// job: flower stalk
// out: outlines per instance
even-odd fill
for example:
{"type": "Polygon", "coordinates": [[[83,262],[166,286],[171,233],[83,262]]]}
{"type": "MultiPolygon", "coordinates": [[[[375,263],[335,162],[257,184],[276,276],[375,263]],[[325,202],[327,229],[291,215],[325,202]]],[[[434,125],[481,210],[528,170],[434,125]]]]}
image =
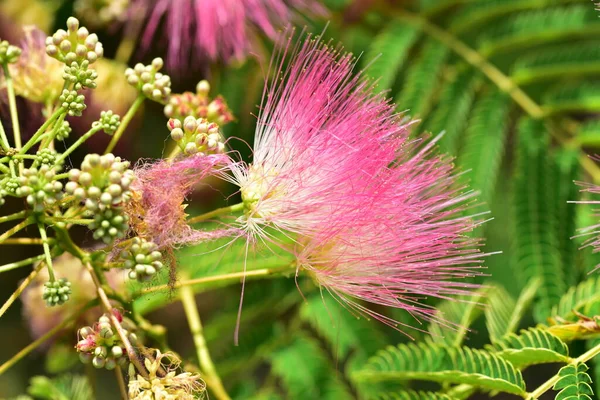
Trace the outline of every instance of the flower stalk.
{"type": "Polygon", "coordinates": [[[135,115],[144,101],[145,97],[143,94],[139,94],[123,118],[117,130],[114,134],[111,140],[104,153],[105,154],[112,152],[118,142],[120,138],[135,115]]]}
{"type": "Polygon", "coordinates": [[[220,208],[214,210],[189,219],[186,221],[190,224],[201,222],[217,217],[233,213],[240,211],[244,209],[244,203],[239,203],[231,206],[224,207],[220,208]]]}
{"type": "Polygon", "coordinates": [[[203,329],[200,317],[194,296],[194,291],[188,286],[184,286],[180,292],[180,299],[182,303],[194,341],[201,369],[203,372],[208,386],[219,400],[231,400],[230,396],[227,393],[217,372],[209,352],[203,333],[203,329]]]}
{"type": "Polygon", "coordinates": [[[18,113],[16,105],[16,99],[13,82],[9,71],[8,64],[3,64],[3,67],[8,96],[9,106],[13,128],[15,147],[18,151],[22,146],[21,139],[20,126],[18,117],[18,113]]]}

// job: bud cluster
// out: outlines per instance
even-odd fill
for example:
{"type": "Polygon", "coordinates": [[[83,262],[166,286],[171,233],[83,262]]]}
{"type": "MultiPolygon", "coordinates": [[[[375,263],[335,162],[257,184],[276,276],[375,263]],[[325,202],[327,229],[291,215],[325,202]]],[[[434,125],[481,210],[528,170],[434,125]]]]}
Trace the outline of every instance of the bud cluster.
{"type": "Polygon", "coordinates": [[[123,215],[121,207],[123,200],[130,196],[130,186],[134,177],[133,172],[129,168],[129,163],[109,153],[105,155],[89,154],[85,157],[81,165],[81,169],[70,169],[69,174],[70,182],[66,183],[65,190],[70,194],[85,202],[85,206],[88,211],[94,213],[94,222],[90,223],[90,228],[95,230],[94,237],[108,243],[112,242],[115,238],[122,237],[127,229],[127,217],[123,215]]]}
{"type": "Polygon", "coordinates": [[[59,101],[62,107],[67,110],[70,116],[81,116],[83,111],[86,107],[85,102],[85,98],[83,94],[78,94],[77,90],[72,90],[64,89],[59,97],[59,101]]]}
{"type": "MultiPolygon", "coordinates": [[[[77,343],[76,348],[79,353],[81,361],[86,364],[91,362],[94,367],[99,368],[113,369],[118,365],[125,366],[127,359],[126,350],[120,337],[111,322],[108,314],[104,314],[93,327],[86,326],[78,330],[78,335],[81,339],[77,343]]],[[[122,317],[121,313],[113,308],[112,312],[122,326],[129,341],[133,344],[137,344],[137,336],[132,331],[134,327],[132,323],[122,317]]]]}
{"type": "Polygon", "coordinates": [[[146,281],[152,278],[157,271],[163,268],[163,265],[161,261],[162,255],[160,251],[158,251],[158,246],[154,243],[138,237],[134,237],[132,246],[127,250],[122,251],[120,255],[121,259],[125,260],[123,265],[130,270],[128,275],[131,280],[136,279],[140,281],[146,281]]]}
{"type": "Polygon", "coordinates": [[[109,135],[113,135],[118,128],[120,124],[120,119],[119,115],[115,114],[110,110],[106,111],[102,111],[100,115],[100,120],[93,123],[94,127],[100,126],[105,133],[109,135]]]}
{"type": "Polygon", "coordinates": [[[63,121],[61,126],[59,127],[55,137],[55,139],[62,141],[63,141],[68,138],[71,131],[72,130],[68,121],[63,121]]]}
{"type": "Polygon", "coordinates": [[[15,63],[18,59],[21,54],[21,50],[18,46],[11,45],[5,40],[0,41],[0,64],[6,65],[7,64],[15,63]]]}
{"type": "Polygon", "coordinates": [[[163,60],[160,58],[155,58],[150,65],[146,66],[140,63],[136,64],[134,68],[129,68],[124,72],[128,83],[136,88],[147,97],[152,100],[162,103],[166,103],[169,99],[171,92],[171,81],[169,76],[158,72],[163,66],[163,60]]]}
{"type": "Polygon", "coordinates": [[[196,118],[205,118],[209,121],[222,125],[229,123],[233,120],[233,115],[226,102],[221,96],[217,96],[214,100],[209,99],[210,84],[205,80],[201,80],[196,87],[196,93],[189,92],[185,92],[181,94],[175,94],[170,97],[169,102],[164,108],[164,112],[167,117],[178,119],[182,121],[185,117],[192,116],[196,118]]]}
{"type": "Polygon", "coordinates": [[[65,278],[63,278],[58,280],[46,282],[44,285],[42,297],[46,304],[50,307],[63,304],[69,300],[72,291],[71,288],[71,283],[65,278]]]}
{"type": "Polygon", "coordinates": [[[55,204],[62,196],[63,185],[60,181],[56,180],[56,168],[45,164],[38,169],[34,167],[22,170],[21,176],[17,178],[19,186],[15,191],[15,195],[19,197],[25,197],[28,204],[32,207],[35,212],[42,212],[48,206],[55,204]]]}
{"type": "Polygon", "coordinates": [[[66,81],[74,84],[75,90],[79,90],[83,87],[96,88],[95,80],[98,74],[93,70],[88,67],[98,59],[103,56],[103,47],[96,34],[90,34],[88,30],[84,27],[79,27],[79,22],[75,17],[70,17],[67,21],[68,32],[62,29],[57,30],[54,34],[46,39],[46,53],[50,56],[64,63],[65,67],[63,77],[66,81]]]}
{"type": "Polygon", "coordinates": [[[177,119],[169,119],[167,126],[171,133],[171,137],[186,155],[191,155],[199,153],[204,154],[210,154],[223,153],[225,149],[225,144],[218,125],[210,122],[204,118],[196,118],[189,116],[184,119],[183,123],[177,119]]]}
{"type": "Polygon", "coordinates": [[[35,164],[47,165],[51,167],[55,165],[57,161],[59,154],[54,150],[49,148],[45,148],[40,150],[36,153],[36,157],[35,164]]]}

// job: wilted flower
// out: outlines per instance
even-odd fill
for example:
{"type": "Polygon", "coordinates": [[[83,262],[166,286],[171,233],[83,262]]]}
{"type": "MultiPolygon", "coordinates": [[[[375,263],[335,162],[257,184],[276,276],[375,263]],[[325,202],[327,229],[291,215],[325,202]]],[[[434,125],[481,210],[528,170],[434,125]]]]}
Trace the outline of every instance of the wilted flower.
{"type": "MultiPolygon", "coordinates": [[[[53,260],[53,267],[58,278],[64,278],[73,283],[70,300],[60,307],[46,307],[43,297],[44,285],[48,280],[47,268],[43,268],[32,282],[24,291],[21,297],[23,304],[23,311],[33,336],[38,337],[50,330],[77,309],[96,297],[94,284],[89,273],[84,267],[80,260],[70,254],[66,253],[53,260]]],[[[105,274],[112,289],[118,290],[123,287],[125,280],[124,272],[112,269],[105,274]]],[[[101,315],[100,307],[84,314],[84,323],[91,323],[101,315]]]]}
{"type": "Polygon", "coordinates": [[[163,354],[157,349],[154,361],[147,357],[144,361],[149,376],[145,378],[138,374],[135,378],[130,377],[128,388],[129,392],[129,398],[133,400],[192,400],[204,398],[206,386],[199,375],[188,372],[176,373],[180,363],[179,359],[174,355],[169,353],[163,354]],[[166,371],[166,375],[162,376],[156,373],[163,367],[166,371]]]}
{"type": "MultiPolygon", "coordinates": [[[[168,47],[167,64],[170,69],[187,70],[191,62],[200,59],[221,60],[225,62],[243,59],[252,49],[252,42],[257,33],[261,33],[274,40],[277,34],[277,29],[289,25],[295,17],[294,9],[315,14],[324,13],[323,9],[315,0],[183,0],[177,1],[159,0],[152,3],[152,9],[143,35],[142,44],[146,49],[155,43],[157,30],[163,19],[165,24],[168,47]],[[190,55],[198,55],[197,59],[191,60],[190,55]]],[[[137,0],[145,4],[149,0],[137,0]]]]}
{"type": "Polygon", "coordinates": [[[33,26],[29,26],[24,29],[25,36],[19,47],[23,48],[21,55],[17,62],[13,64],[9,64],[9,68],[16,94],[34,102],[46,104],[52,104],[62,92],[64,81],[62,78],[63,64],[46,54],[45,40],[48,35],[33,26]]]}
{"type": "Polygon", "coordinates": [[[231,230],[203,231],[193,229],[186,222],[186,217],[184,200],[205,177],[215,173],[215,168],[226,164],[227,156],[220,154],[212,155],[194,155],[175,162],[161,161],[153,164],[143,165],[135,170],[136,179],[132,185],[133,199],[125,205],[125,210],[130,219],[130,224],[139,236],[152,241],[162,248],[207,240],[231,234],[231,230]]]}
{"type": "Polygon", "coordinates": [[[432,318],[433,310],[419,303],[422,298],[467,294],[475,286],[454,280],[476,275],[480,265],[478,243],[465,235],[477,225],[472,218],[462,216],[466,203],[474,194],[457,187],[452,165],[448,160],[432,155],[435,140],[423,145],[424,138],[410,139],[408,127],[394,112],[395,107],[379,95],[373,94],[371,83],[358,76],[352,77],[354,58],[309,37],[291,56],[289,69],[281,70],[290,42],[283,43],[272,63],[275,67],[271,85],[266,88],[256,134],[252,164],[233,163],[231,180],[240,187],[245,213],[239,220],[248,235],[271,241],[269,228],[294,236],[298,267],[311,272],[316,281],[350,307],[390,324],[395,323],[359,304],[356,300],[404,309],[417,317],[432,318]]]}

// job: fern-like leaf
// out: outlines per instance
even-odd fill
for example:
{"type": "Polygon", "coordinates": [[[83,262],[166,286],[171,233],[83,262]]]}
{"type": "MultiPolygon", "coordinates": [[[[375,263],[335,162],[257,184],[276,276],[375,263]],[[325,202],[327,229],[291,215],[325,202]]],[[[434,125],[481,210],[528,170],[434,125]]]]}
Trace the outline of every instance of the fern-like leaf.
{"type": "Polygon", "coordinates": [[[51,400],[87,400],[93,398],[92,390],[85,376],[71,375],[66,375],[62,375],[52,379],[44,376],[36,376],[31,379],[28,393],[37,398],[51,400]]]}
{"type": "Polygon", "coordinates": [[[407,390],[403,391],[399,391],[391,393],[384,393],[379,395],[374,399],[381,400],[452,400],[452,397],[442,393],[407,390]]]}
{"type": "Polygon", "coordinates": [[[533,300],[541,284],[541,279],[533,279],[525,287],[516,301],[503,287],[495,285],[490,287],[487,293],[487,305],[485,312],[486,324],[492,343],[496,342],[505,336],[516,331],[520,322],[533,300]]]}
{"type": "Polygon", "coordinates": [[[530,365],[545,363],[564,362],[568,361],[568,346],[558,338],[550,333],[539,328],[529,328],[531,329],[521,331],[519,335],[513,334],[506,335],[503,339],[497,342],[491,347],[495,350],[497,355],[509,361],[516,367],[521,369],[530,365]]]}
{"type": "Polygon", "coordinates": [[[593,112],[600,111],[600,83],[578,82],[579,83],[563,84],[559,85],[545,94],[543,100],[544,105],[543,110],[546,115],[553,115],[568,112],[593,112]]]}
{"type": "Polygon", "coordinates": [[[366,356],[370,356],[378,349],[385,344],[384,338],[371,322],[364,318],[359,318],[342,307],[334,300],[326,294],[324,296],[318,295],[311,296],[302,306],[300,310],[300,317],[311,325],[330,345],[335,354],[341,358],[345,358],[352,350],[364,352],[366,356]]]}
{"type": "Polygon", "coordinates": [[[545,80],[592,74],[596,75],[600,73],[600,47],[595,43],[589,43],[578,45],[571,44],[555,46],[545,49],[536,51],[517,60],[513,67],[512,78],[514,82],[520,85],[545,80]]]}
{"type": "Polygon", "coordinates": [[[591,308],[600,303],[600,276],[590,278],[576,286],[571,288],[561,297],[559,302],[552,310],[551,315],[560,317],[568,320],[577,319],[573,311],[579,312],[585,315],[588,315],[591,308]]]}
{"type": "Polygon", "coordinates": [[[443,65],[449,53],[448,48],[437,42],[427,42],[422,51],[418,60],[411,65],[403,81],[403,88],[394,99],[399,111],[408,110],[408,114],[414,117],[425,115],[428,111],[430,103],[438,84],[443,65]]]}
{"type": "Polygon", "coordinates": [[[431,335],[431,339],[436,343],[449,346],[461,346],[470,326],[483,311],[482,299],[487,295],[486,290],[482,289],[476,293],[465,302],[459,302],[450,300],[441,302],[437,306],[436,316],[439,317],[440,321],[446,321],[452,325],[447,326],[442,323],[435,320],[429,325],[428,329],[431,335]]]}
{"type": "Polygon", "coordinates": [[[514,189],[515,233],[514,237],[516,273],[521,275],[524,283],[540,277],[542,283],[538,292],[534,312],[537,322],[545,322],[553,306],[566,291],[566,287],[558,247],[556,221],[557,217],[552,197],[552,189],[555,183],[550,172],[547,147],[548,143],[548,135],[542,122],[525,119],[518,126],[519,141],[514,189]]]}
{"type": "Polygon", "coordinates": [[[426,380],[445,383],[466,384],[472,385],[485,390],[506,392],[521,395],[525,393],[525,385],[520,372],[509,362],[489,352],[465,347],[460,348],[421,343],[417,344],[401,344],[396,347],[391,346],[379,352],[369,360],[365,368],[354,375],[357,380],[373,381],[392,380],[426,380]]]}
{"type": "Polygon", "coordinates": [[[588,368],[585,363],[579,363],[575,365],[570,364],[560,369],[559,374],[558,374],[560,378],[553,388],[555,391],[559,391],[555,398],[557,400],[592,400],[593,391],[590,385],[592,381],[590,377],[587,373],[588,368]]]}
{"type": "Polygon", "coordinates": [[[520,47],[526,46],[530,47],[539,43],[547,43],[553,40],[558,40],[570,38],[583,38],[600,33],[600,21],[593,9],[587,4],[578,4],[560,7],[547,7],[543,9],[523,12],[502,19],[493,25],[479,38],[480,50],[486,57],[502,51],[513,50],[520,47]]]}
{"type": "Polygon", "coordinates": [[[444,135],[438,143],[441,151],[453,155],[457,155],[461,137],[463,130],[466,125],[474,99],[476,89],[480,80],[478,76],[469,68],[465,68],[460,73],[456,74],[450,82],[444,86],[438,103],[424,124],[424,130],[431,132],[435,135],[445,130],[444,135]]]}
{"type": "Polygon", "coordinates": [[[477,103],[470,119],[469,127],[466,133],[464,150],[459,159],[459,164],[463,170],[469,171],[467,177],[471,178],[471,187],[481,192],[481,199],[488,204],[491,200],[502,158],[506,136],[506,124],[511,99],[503,93],[495,90],[483,96],[477,103]]]}
{"type": "Polygon", "coordinates": [[[363,58],[368,65],[367,74],[373,78],[378,80],[378,88],[382,90],[390,89],[393,85],[397,75],[405,61],[408,55],[409,50],[418,37],[418,30],[410,25],[406,25],[391,23],[374,38],[368,52],[364,58],[363,58]]]}

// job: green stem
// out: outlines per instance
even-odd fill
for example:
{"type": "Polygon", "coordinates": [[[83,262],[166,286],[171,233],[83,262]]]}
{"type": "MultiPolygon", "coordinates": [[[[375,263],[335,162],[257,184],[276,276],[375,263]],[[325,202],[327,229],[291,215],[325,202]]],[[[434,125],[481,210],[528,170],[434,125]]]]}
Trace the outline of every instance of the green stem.
{"type": "Polygon", "coordinates": [[[117,333],[125,348],[130,362],[134,364],[141,376],[148,377],[148,374],[144,366],[138,357],[137,353],[128,338],[127,334],[116,317],[112,312],[113,308],[101,282],[100,276],[104,277],[101,271],[97,271],[92,264],[88,260],[85,265],[94,283],[101,304],[110,319],[112,324],[117,331],[117,333]]]}
{"type": "Polygon", "coordinates": [[[0,376],[11,367],[60,331],[68,327],[72,323],[84,312],[93,305],[97,301],[93,300],[92,301],[79,309],[50,330],[45,334],[21,350],[17,354],[0,366],[0,376]]]}
{"type": "Polygon", "coordinates": [[[10,148],[9,142],[1,120],[0,121],[0,146],[6,151],[8,151],[10,148]]]}
{"type": "Polygon", "coordinates": [[[243,210],[245,204],[239,203],[234,205],[220,208],[200,215],[192,218],[188,219],[188,224],[191,224],[204,221],[215,217],[232,213],[243,210]]]}
{"type": "Polygon", "coordinates": [[[196,279],[182,280],[177,282],[173,285],[163,285],[145,288],[140,293],[145,294],[163,290],[169,290],[192,286],[200,284],[213,282],[233,280],[238,280],[244,278],[259,277],[263,277],[277,274],[281,272],[288,272],[295,269],[296,265],[288,265],[288,266],[276,268],[266,268],[243,272],[238,272],[205,277],[196,279]]]}
{"type": "MultiPolygon", "coordinates": [[[[0,245],[41,245],[45,242],[41,239],[37,238],[8,238],[10,239],[5,239],[0,245]]],[[[54,240],[53,239],[49,239],[49,244],[53,244],[54,240]]]]}
{"type": "Polygon", "coordinates": [[[166,158],[168,161],[172,160],[181,152],[181,148],[177,145],[175,145],[175,146],[166,158]]]}
{"type": "Polygon", "coordinates": [[[92,136],[103,128],[100,125],[92,128],[87,132],[83,135],[74,143],[56,160],[56,165],[63,161],[74,151],[82,144],[92,136]]]}
{"type": "Polygon", "coordinates": [[[19,152],[21,154],[25,153],[33,146],[37,143],[40,138],[57,118],[67,111],[63,109],[65,108],[60,107],[53,113],[51,117],[49,117],[33,136],[22,148],[19,152]]]}
{"type": "Polygon", "coordinates": [[[50,147],[52,143],[63,123],[63,122],[67,115],[67,113],[65,113],[60,115],[58,119],[54,124],[51,133],[44,138],[43,139],[40,148],[40,149],[50,147]]]}
{"type": "Polygon", "coordinates": [[[127,127],[130,122],[142,104],[145,98],[141,93],[135,100],[123,118],[117,130],[114,134],[109,144],[106,149],[104,154],[110,153],[114,148],[127,127]]]}
{"type": "Polygon", "coordinates": [[[15,143],[15,147],[18,151],[22,147],[20,129],[17,107],[16,106],[16,98],[12,78],[7,64],[3,64],[3,66],[6,84],[10,111],[13,128],[14,137],[15,143]]]}
{"type": "Polygon", "coordinates": [[[17,219],[20,219],[26,216],[28,212],[24,211],[20,211],[20,212],[15,213],[5,216],[0,217],[0,223],[2,223],[17,219]]]}
{"type": "Polygon", "coordinates": [[[10,263],[0,266],[0,273],[4,272],[24,266],[32,264],[42,260],[47,256],[44,254],[36,256],[28,258],[17,262],[10,263]]]}
{"type": "MultiPolygon", "coordinates": [[[[555,383],[559,381],[560,377],[558,373],[534,390],[534,391],[527,395],[526,399],[529,400],[537,399],[538,398],[547,391],[551,389],[555,384],[555,383]]],[[[576,365],[580,363],[584,363],[593,358],[600,353],[600,344],[598,344],[586,352],[570,362],[566,365],[576,365]]]]}
{"type": "Polygon", "coordinates": [[[32,223],[29,219],[26,219],[21,222],[12,228],[0,235],[0,243],[1,243],[6,239],[18,232],[32,223]]]}
{"type": "Polygon", "coordinates": [[[0,171],[1,171],[6,174],[9,174],[10,172],[10,168],[2,164],[1,165],[1,160],[0,162],[0,171]]]}
{"type": "Polygon", "coordinates": [[[123,376],[123,373],[120,366],[118,364],[115,369],[115,373],[119,388],[121,395],[123,400],[128,400],[128,395],[127,390],[123,376]]]}
{"type": "Polygon", "coordinates": [[[55,217],[51,217],[47,219],[47,221],[54,222],[61,222],[69,224],[86,225],[86,226],[95,221],[92,219],[77,219],[65,218],[55,217]]]}
{"type": "Polygon", "coordinates": [[[207,347],[206,341],[203,334],[203,329],[192,288],[185,286],[180,292],[180,298],[186,315],[196,348],[201,369],[205,376],[207,382],[218,400],[230,400],[230,396],[227,393],[217,372],[207,347]]]}
{"type": "Polygon", "coordinates": [[[48,237],[47,237],[44,225],[42,223],[38,223],[38,227],[41,237],[43,241],[43,247],[46,260],[47,270],[48,268],[49,279],[50,283],[55,281],[55,277],[52,264],[52,257],[48,243],[48,237]]]}
{"type": "Polygon", "coordinates": [[[36,277],[41,270],[45,266],[43,261],[38,264],[30,274],[19,286],[11,295],[6,301],[0,309],[0,318],[4,314],[25,289],[36,277]]]}

